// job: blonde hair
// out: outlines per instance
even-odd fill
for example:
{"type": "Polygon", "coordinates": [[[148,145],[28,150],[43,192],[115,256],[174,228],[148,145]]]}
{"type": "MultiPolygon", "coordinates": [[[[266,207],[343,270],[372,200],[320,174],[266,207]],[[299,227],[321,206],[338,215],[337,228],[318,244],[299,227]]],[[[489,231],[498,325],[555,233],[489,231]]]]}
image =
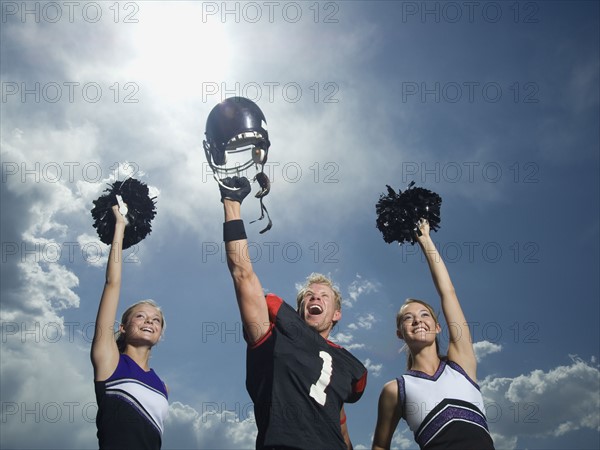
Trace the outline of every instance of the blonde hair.
{"type": "MultiPolygon", "coordinates": [[[[156,308],[160,315],[161,319],[161,324],[162,328],[161,337],[166,327],[166,323],[163,312],[156,302],[152,300],[148,299],[149,300],[142,300],[135,303],[126,309],[123,314],[121,320],[121,325],[125,326],[128,322],[135,308],[141,305],[148,305],[156,308]]],[[[126,345],[126,335],[117,330],[116,335],[116,341],[119,352],[122,353],[125,351],[126,345]]]]}
{"type": "MultiPolygon", "coordinates": [[[[426,308],[434,319],[436,325],[439,325],[438,314],[434,310],[432,306],[426,302],[422,300],[412,298],[408,298],[400,308],[396,316],[396,321],[397,329],[400,330],[402,321],[403,313],[403,309],[410,304],[415,303],[420,304],[426,308]]],[[[410,370],[413,364],[413,358],[409,349],[407,352],[407,369],[410,370]]],[[[440,347],[438,338],[436,335],[435,341],[436,349],[439,359],[445,359],[445,357],[440,354],[440,347]]]]}
{"type": "Polygon", "coordinates": [[[319,273],[311,273],[306,279],[304,284],[299,291],[297,295],[297,312],[302,313],[301,308],[302,302],[306,293],[309,289],[309,286],[313,284],[322,284],[327,286],[333,291],[335,304],[337,310],[341,311],[342,307],[342,297],[340,292],[338,288],[334,285],[332,280],[324,275],[319,273]]]}

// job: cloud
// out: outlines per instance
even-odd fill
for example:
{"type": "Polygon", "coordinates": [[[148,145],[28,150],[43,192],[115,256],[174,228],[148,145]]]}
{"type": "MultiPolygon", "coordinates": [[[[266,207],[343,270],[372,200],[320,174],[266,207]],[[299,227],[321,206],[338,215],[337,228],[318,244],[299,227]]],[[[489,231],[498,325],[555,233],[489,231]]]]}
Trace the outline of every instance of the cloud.
{"type": "Polygon", "coordinates": [[[405,423],[398,428],[402,428],[402,430],[395,433],[392,439],[392,449],[413,449],[417,447],[417,445],[414,440],[413,434],[405,423]]]}
{"type": "Polygon", "coordinates": [[[368,369],[370,375],[377,377],[380,376],[382,368],[383,368],[383,364],[374,364],[368,357],[364,362],[365,367],[368,369]]]}
{"type": "Polygon", "coordinates": [[[596,59],[591,59],[586,61],[580,62],[572,67],[570,77],[568,81],[568,87],[569,94],[566,98],[569,102],[570,109],[577,114],[592,108],[598,109],[598,95],[589,95],[589,92],[598,92],[597,82],[599,76],[600,65],[596,59]]]}
{"type": "Polygon", "coordinates": [[[73,326],[70,331],[64,327],[62,321],[21,324],[18,328],[14,322],[2,322],[2,375],[0,383],[2,394],[2,432],[0,436],[0,448],[67,448],[80,449],[97,447],[95,420],[97,408],[93,392],[91,366],[88,355],[68,341],[75,339],[73,326]]]}
{"type": "Polygon", "coordinates": [[[335,339],[335,342],[343,346],[350,344],[353,340],[354,338],[352,334],[339,332],[334,334],[331,339],[335,339]]]}
{"type": "Polygon", "coordinates": [[[337,333],[331,335],[330,340],[345,348],[346,350],[350,351],[358,349],[364,349],[366,344],[356,343],[354,341],[354,335],[350,333],[337,332],[337,333]]]}
{"type": "Polygon", "coordinates": [[[538,370],[512,378],[504,377],[495,378],[487,377],[479,384],[486,403],[486,411],[491,432],[502,442],[513,442],[517,445],[518,438],[526,437],[555,437],[585,429],[598,430],[600,426],[600,401],[598,394],[599,371],[597,366],[571,355],[571,365],[559,366],[546,372],[538,370]]]}
{"type": "Polygon", "coordinates": [[[82,258],[90,266],[101,268],[106,267],[107,264],[110,247],[100,241],[98,235],[92,235],[84,232],[77,237],[77,244],[82,250],[82,258]]]}
{"type": "Polygon", "coordinates": [[[79,127],[67,127],[61,130],[41,128],[27,133],[15,128],[3,142],[2,190],[1,195],[3,213],[10,210],[11,220],[3,221],[2,239],[3,245],[2,275],[9,273],[15,288],[8,290],[3,286],[2,307],[2,320],[40,320],[45,322],[58,320],[57,311],[79,307],[79,297],[75,290],[79,285],[79,279],[74,270],[74,265],[82,259],[89,265],[100,266],[105,264],[109,248],[89,233],[91,219],[90,212],[92,200],[98,197],[108,181],[113,181],[117,173],[128,174],[124,163],[113,166],[115,171],[105,172],[94,160],[96,128],[86,124],[79,127]]]}
{"type": "MultiPolygon", "coordinates": [[[[74,290],[79,284],[79,278],[65,265],[58,262],[64,247],[65,239],[60,238],[65,231],[62,224],[53,221],[49,206],[47,210],[42,201],[37,203],[30,209],[35,211],[29,214],[18,207],[12,211],[24,214],[25,230],[21,233],[15,228],[3,229],[3,251],[2,280],[11,279],[10,286],[2,286],[2,303],[0,313],[2,320],[15,321],[39,321],[46,322],[58,320],[57,311],[79,307],[79,297],[74,290]],[[10,272],[11,278],[4,277],[10,272]],[[46,225],[41,225],[39,220],[46,225]]],[[[14,202],[14,197],[9,194],[2,195],[3,200],[14,202]]]]}
{"type": "Polygon", "coordinates": [[[163,447],[168,448],[186,449],[201,448],[221,449],[242,448],[254,448],[257,433],[252,403],[229,405],[220,404],[213,402],[202,404],[201,413],[191,406],[174,401],[170,406],[169,415],[165,424],[165,433],[163,447]]]}
{"type": "Polygon", "coordinates": [[[476,358],[478,362],[482,360],[481,359],[489,354],[490,354],[502,351],[502,346],[497,344],[492,343],[488,341],[481,341],[473,344],[474,349],[476,358]]]}
{"type": "Polygon", "coordinates": [[[373,314],[369,313],[365,315],[358,317],[356,322],[350,323],[347,328],[353,331],[360,329],[370,330],[372,328],[373,324],[377,322],[377,320],[373,314]]]}
{"type": "Polygon", "coordinates": [[[364,279],[358,273],[355,280],[347,287],[349,299],[343,299],[343,305],[349,307],[353,307],[361,296],[372,293],[378,291],[378,283],[364,279]]]}
{"type": "Polygon", "coordinates": [[[366,347],[365,344],[353,343],[345,346],[345,348],[349,351],[351,351],[359,349],[363,349],[366,347]]]}

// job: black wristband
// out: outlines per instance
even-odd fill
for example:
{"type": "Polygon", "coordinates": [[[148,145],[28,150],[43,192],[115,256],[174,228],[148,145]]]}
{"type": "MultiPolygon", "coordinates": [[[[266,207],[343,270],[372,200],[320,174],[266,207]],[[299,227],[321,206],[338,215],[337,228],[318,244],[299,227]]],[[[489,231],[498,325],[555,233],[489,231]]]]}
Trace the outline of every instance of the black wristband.
{"type": "Polygon", "coordinates": [[[239,219],[235,220],[224,222],[223,227],[223,238],[224,242],[228,242],[233,241],[245,239],[247,238],[244,226],[243,220],[239,219]]]}

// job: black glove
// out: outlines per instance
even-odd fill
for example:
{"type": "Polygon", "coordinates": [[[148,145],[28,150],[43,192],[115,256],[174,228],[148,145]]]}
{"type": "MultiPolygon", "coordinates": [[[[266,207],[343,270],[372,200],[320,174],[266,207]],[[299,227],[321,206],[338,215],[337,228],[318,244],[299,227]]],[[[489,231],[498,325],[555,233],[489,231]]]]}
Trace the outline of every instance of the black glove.
{"type": "Polygon", "coordinates": [[[221,194],[221,201],[227,199],[239,202],[241,204],[245,197],[251,192],[251,188],[249,180],[245,177],[233,176],[235,177],[229,177],[219,180],[219,186],[221,194]]]}

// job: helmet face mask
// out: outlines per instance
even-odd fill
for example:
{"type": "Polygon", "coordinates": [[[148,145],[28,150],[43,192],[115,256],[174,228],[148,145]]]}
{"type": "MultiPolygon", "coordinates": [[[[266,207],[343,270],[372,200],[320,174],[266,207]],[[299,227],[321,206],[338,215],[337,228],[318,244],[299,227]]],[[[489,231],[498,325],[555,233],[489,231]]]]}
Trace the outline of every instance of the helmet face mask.
{"type": "Polygon", "coordinates": [[[250,100],[242,97],[231,97],[216,105],[212,110],[207,118],[205,135],[206,139],[203,143],[207,161],[217,178],[222,178],[240,173],[253,165],[264,164],[267,158],[268,149],[270,145],[265,116],[257,105],[250,100]]]}

